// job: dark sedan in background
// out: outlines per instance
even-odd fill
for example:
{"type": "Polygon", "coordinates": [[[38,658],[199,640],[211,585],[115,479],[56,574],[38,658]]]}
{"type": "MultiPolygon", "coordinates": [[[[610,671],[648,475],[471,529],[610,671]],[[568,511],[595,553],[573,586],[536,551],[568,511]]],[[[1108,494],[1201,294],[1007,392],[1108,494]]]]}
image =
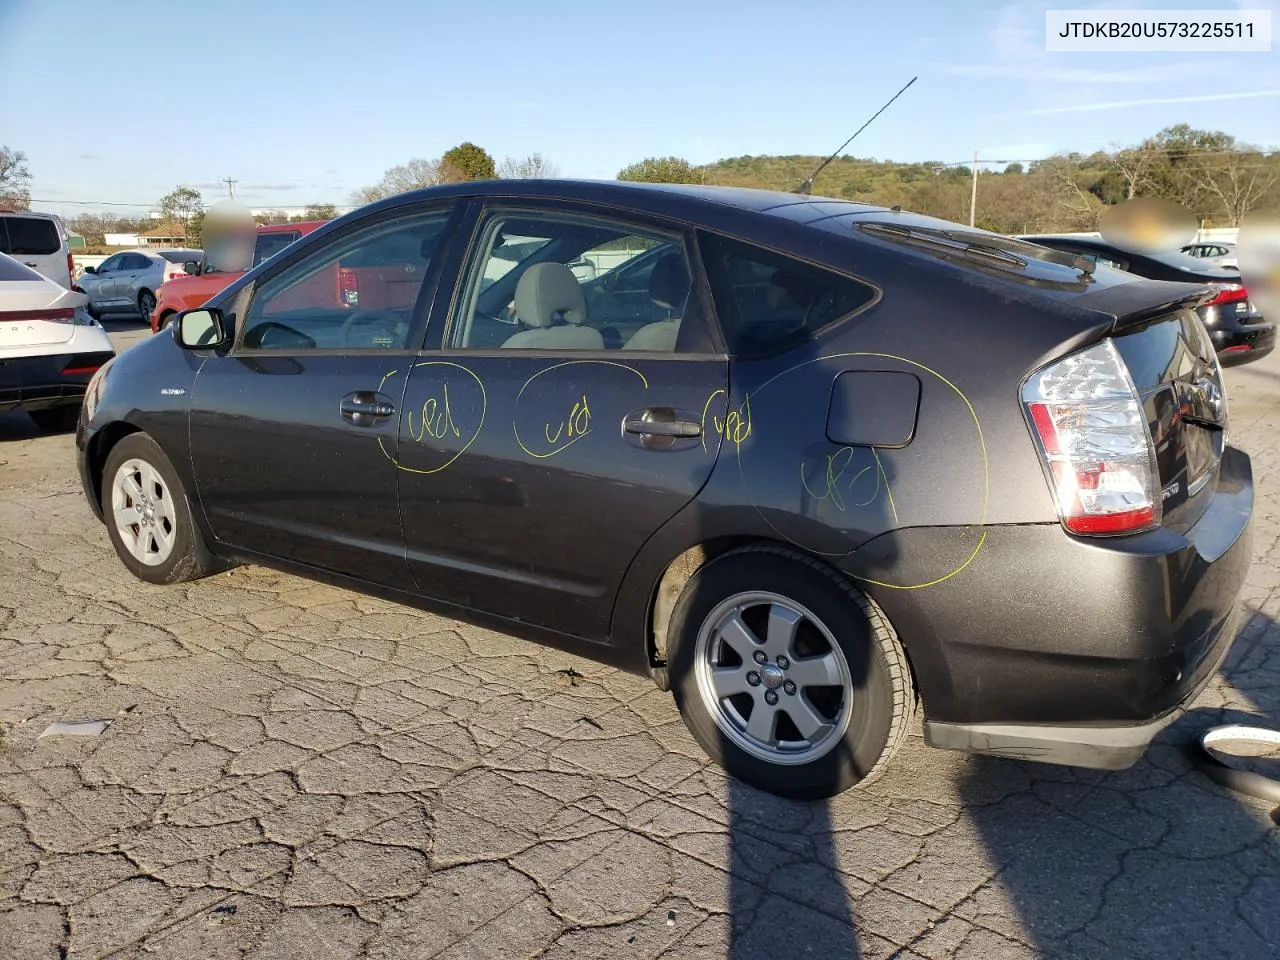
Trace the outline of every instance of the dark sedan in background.
{"type": "Polygon", "coordinates": [[[388,198],[317,229],[108,366],[92,381],[76,436],[84,490],[124,565],[149,583],[188,581],[239,561],[259,562],[441,612],[645,673],[670,690],[698,742],[733,774],[786,796],[821,797],[879,775],[923,708],[926,739],[938,746],[1101,768],[1130,765],[1209,679],[1234,638],[1234,608],[1249,560],[1253,485],[1249,457],[1226,443],[1227,413],[1213,350],[1194,311],[1211,292],[1203,286],[1157,283],[1033,245],[897,210],[797,195],[736,189],[516,180],[450,185],[388,198]]]}
{"type": "Polygon", "coordinates": [[[1096,263],[1130,272],[1150,279],[1211,284],[1217,292],[1197,309],[1215,346],[1220,363],[1224,366],[1233,366],[1251,362],[1270,353],[1276,345],[1276,325],[1262,316],[1241,281],[1239,271],[1200,259],[1181,251],[1147,254],[1126,251],[1100,237],[1069,235],[1025,235],[1022,239],[1055,249],[1083,256],[1096,263]]]}

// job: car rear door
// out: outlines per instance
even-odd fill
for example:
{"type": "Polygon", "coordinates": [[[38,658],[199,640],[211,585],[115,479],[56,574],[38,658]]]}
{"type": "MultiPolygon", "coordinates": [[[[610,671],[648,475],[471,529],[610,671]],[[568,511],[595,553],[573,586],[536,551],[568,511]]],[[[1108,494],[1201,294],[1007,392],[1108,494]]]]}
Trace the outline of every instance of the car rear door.
{"type": "Polygon", "coordinates": [[[426,307],[434,288],[435,248],[455,209],[440,202],[382,212],[354,223],[317,246],[288,255],[235,299],[239,327],[233,349],[203,363],[192,389],[190,429],[192,461],[200,500],[215,538],[230,546],[400,588],[410,588],[397,499],[397,431],[402,383],[395,375],[411,367],[425,329],[426,307]],[[332,275],[347,258],[360,258],[411,279],[417,290],[395,308],[370,310],[334,301],[330,284],[316,284],[315,278],[332,275]]]}
{"type": "MultiPolygon", "coordinates": [[[[485,207],[450,310],[438,310],[428,337],[430,348],[390,381],[405,384],[397,464],[409,565],[420,591],[429,596],[593,640],[607,640],[612,605],[623,576],[646,539],[696,497],[709,477],[721,444],[708,411],[720,411],[728,383],[728,362],[711,333],[704,282],[691,266],[690,240],[680,228],[632,217],[612,217],[562,204],[485,207]],[[596,324],[631,315],[628,302],[598,305],[603,320],[593,321],[569,262],[619,248],[664,259],[650,295],[662,320],[634,332],[618,346],[596,324]]],[[[608,287],[596,285],[601,300],[608,287]]]]}

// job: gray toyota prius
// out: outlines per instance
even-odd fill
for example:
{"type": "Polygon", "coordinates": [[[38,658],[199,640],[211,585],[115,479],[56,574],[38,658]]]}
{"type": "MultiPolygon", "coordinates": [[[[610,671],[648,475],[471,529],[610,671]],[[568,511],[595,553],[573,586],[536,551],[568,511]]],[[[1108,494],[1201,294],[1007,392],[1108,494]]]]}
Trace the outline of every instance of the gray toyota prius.
{"type": "Polygon", "coordinates": [[[1228,650],[1250,553],[1251,460],[1230,444],[1227,402],[1213,346],[1195,310],[1214,290],[1101,269],[1085,258],[903,211],[815,197],[740,189],[547,180],[464,183],[399,195],[357,210],[319,229],[101,369],[89,386],[76,435],[84,490],[124,565],[151,584],[187,581],[240,562],[260,563],[494,628],[650,676],[673,697],[700,745],[732,774],[783,796],[824,797],[879,775],[922,711],[925,739],[939,747],[1099,768],[1130,766],[1206,683],[1228,650]]]}

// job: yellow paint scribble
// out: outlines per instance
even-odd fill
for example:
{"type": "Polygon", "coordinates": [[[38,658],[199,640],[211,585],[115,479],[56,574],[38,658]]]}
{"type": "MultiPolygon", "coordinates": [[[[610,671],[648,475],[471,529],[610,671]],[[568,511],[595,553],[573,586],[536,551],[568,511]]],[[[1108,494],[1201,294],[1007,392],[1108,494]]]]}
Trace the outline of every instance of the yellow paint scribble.
{"type": "Polygon", "coordinates": [[[555,444],[567,428],[567,438],[581,438],[591,431],[591,415],[587,397],[584,393],[580,399],[573,405],[567,418],[557,425],[555,435],[551,436],[551,424],[547,424],[544,431],[548,444],[555,444]]]}
{"type": "MultiPolygon", "coordinates": [[[[408,433],[416,442],[423,442],[424,438],[443,439],[451,432],[458,440],[463,435],[453,418],[447,384],[442,384],[442,397],[428,397],[422,406],[419,429],[414,433],[411,410],[408,416],[408,433]]],[[[420,367],[447,367],[459,370],[471,377],[479,388],[481,400],[481,413],[474,431],[464,445],[444,463],[436,467],[424,469],[405,466],[387,450],[383,438],[378,438],[379,447],[385,457],[400,471],[421,475],[429,475],[443,471],[454,463],[466,452],[479,436],[487,415],[487,393],[481,379],[471,370],[463,365],[447,361],[423,361],[413,365],[411,370],[420,367]]],[[[383,377],[381,386],[398,371],[391,371],[383,377]]]]}
{"type": "MultiPolygon", "coordinates": [[[[518,423],[513,417],[512,427],[516,442],[525,454],[536,459],[546,459],[559,454],[591,433],[591,414],[587,398],[584,393],[570,410],[568,417],[557,426],[553,435],[553,425],[549,423],[544,424],[543,436],[552,449],[538,452],[531,448],[521,436],[518,423]]],[[[604,360],[574,360],[555,364],[538,371],[527,379],[516,396],[515,405],[517,412],[523,397],[530,386],[537,379],[555,371],[576,365],[591,364],[613,367],[629,372],[638,378],[646,391],[650,384],[641,371],[627,364],[604,360]]]]}
{"type": "Polygon", "coordinates": [[[454,421],[447,383],[442,386],[442,398],[432,397],[427,398],[422,405],[419,420],[419,428],[415,431],[413,424],[413,410],[407,412],[407,427],[409,435],[417,442],[422,442],[426,435],[436,439],[443,439],[451,432],[455,438],[461,438],[461,432],[454,421]]]}
{"type": "MultiPolygon", "coordinates": [[[[710,424],[715,434],[729,441],[739,447],[748,439],[752,431],[750,396],[748,395],[741,406],[736,410],[727,410],[723,419],[713,413],[710,417],[710,424]]],[[[708,433],[708,414],[713,403],[718,396],[727,396],[726,391],[722,387],[712,392],[704,405],[702,416],[702,448],[706,452],[706,437],[708,433]]]]}
{"type": "MultiPolygon", "coordinates": [[[[899,362],[927,373],[951,390],[963,403],[975,426],[978,452],[982,463],[983,485],[982,502],[978,525],[984,528],[973,549],[963,562],[944,575],[923,583],[902,585],[851,575],[854,579],[887,589],[904,590],[922,589],[940,584],[958,575],[970,565],[979,554],[987,538],[985,526],[989,511],[990,489],[990,467],[984,433],[975,408],[965,393],[953,382],[935,370],[922,363],[901,356],[876,352],[854,351],[824,355],[790,367],[776,374],[755,390],[755,395],[782,377],[805,366],[825,361],[855,358],[873,358],[899,362]]],[[[888,481],[888,477],[878,454],[873,448],[879,482],[884,484],[895,527],[900,527],[901,523],[888,481]]],[[[784,540],[803,549],[833,557],[842,555],[817,551],[795,540],[777,528],[763,511],[758,511],[763,520],[784,540]]],[[[741,447],[738,446],[739,473],[746,489],[746,479],[741,457],[741,447]]]]}
{"type": "MultiPolygon", "coordinates": [[[[871,470],[871,466],[865,466],[843,484],[846,471],[851,467],[855,453],[854,448],[846,446],[839,448],[836,452],[825,457],[826,462],[823,479],[826,488],[819,492],[815,491],[810,485],[807,477],[804,462],[801,463],[801,482],[808,495],[815,500],[828,500],[837,510],[844,512],[847,508],[844,498],[844,494],[851,491],[855,483],[865,474],[871,470]]],[[[879,481],[877,477],[877,487],[868,500],[854,505],[859,506],[866,506],[873,500],[879,488],[879,481]]]]}

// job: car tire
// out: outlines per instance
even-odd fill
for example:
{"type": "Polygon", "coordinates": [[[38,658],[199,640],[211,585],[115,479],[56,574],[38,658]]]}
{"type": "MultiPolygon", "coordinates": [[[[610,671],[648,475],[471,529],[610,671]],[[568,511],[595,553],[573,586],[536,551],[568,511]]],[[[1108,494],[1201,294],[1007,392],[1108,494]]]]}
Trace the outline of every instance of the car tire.
{"type": "Polygon", "coordinates": [[[103,513],[111,542],[121,560],[138,579],[157,584],[172,584],[198,579],[230,566],[211,554],[193,520],[190,502],[172,464],[161,448],[146,433],[133,433],[119,441],[107,455],[102,475],[101,501],[103,513]]]}
{"type": "Polygon", "coordinates": [[[143,290],[138,294],[137,304],[139,312],[144,320],[150,325],[151,318],[157,302],[153,293],[148,290],[143,290]]]}
{"type": "Polygon", "coordinates": [[[30,418],[38,429],[46,433],[65,433],[75,430],[80,412],[80,404],[75,404],[27,411],[30,418]]]}
{"type": "Polygon", "coordinates": [[[169,325],[172,320],[177,316],[176,312],[171,311],[161,316],[157,322],[156,331],[158,333],[163,332],[169,325]]]}
{"type": "Polygon", "coordinates": [[[775,794],[798,799],[826,798],[879,777],[905,738],[914,718],[917,700],[906,655],[894,631],[874,602],[833,569],[803,555],[777,547],[747,547],[727,553],[701,567],[687,583],[674,609],[668,633],[673,694],[688,728],[706,752],[733,776],[775,794]]]}

